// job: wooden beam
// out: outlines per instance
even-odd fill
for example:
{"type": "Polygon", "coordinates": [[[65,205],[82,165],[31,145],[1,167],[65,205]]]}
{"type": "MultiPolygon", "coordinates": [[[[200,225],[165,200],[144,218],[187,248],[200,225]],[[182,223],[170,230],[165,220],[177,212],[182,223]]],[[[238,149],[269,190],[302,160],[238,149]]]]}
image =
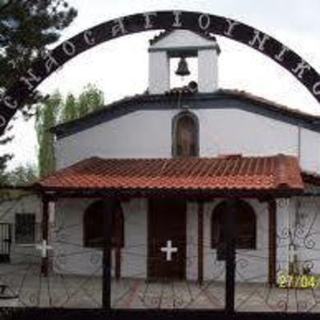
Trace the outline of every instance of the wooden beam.
{"type": "Polygon", "coordinates": [[[268,202],[269,220],[269,255],[268,276],[268,282],[270,287],[271,287],[276,284],[276,246],[277,248],[276,239],[276,231],[277,227],[276,220],[276,203],[274,199],[268,202]]]}
{"type": "Polygon", "coordinates": [[[303,194],[303,190],[287,189],[276,189],[267,191],[263,190],[252,191],[250,190],[228,190],[226,195],[226,190],[218,190],[214,189],[210,190],[185,190],[177,189],[173,190],[143,189],[111,189],[113,190],[106,189],[100,190],[102,189],[89,188],[78,190],[80,189],[64,188],[45,188],[43,189],[33,189],[36,191],[41,192],[46,194],[50,193],[58,198],[102,198],[111,200],[116,198],[119,199],[144,198],[163,198],[172,197],[182,199],[188,198],[192,201],[202,200],[203,201],[210,201],[214,198],[246,198],[250,199],[257,198],[277,198],[290,197],[303,194]]]}
{"type": "Polygon", "coordinates": [[[199,285],[202,285],[203,283],[203,217],[204,205],[203,201],[198,201],[198,281],[199,285]]]}

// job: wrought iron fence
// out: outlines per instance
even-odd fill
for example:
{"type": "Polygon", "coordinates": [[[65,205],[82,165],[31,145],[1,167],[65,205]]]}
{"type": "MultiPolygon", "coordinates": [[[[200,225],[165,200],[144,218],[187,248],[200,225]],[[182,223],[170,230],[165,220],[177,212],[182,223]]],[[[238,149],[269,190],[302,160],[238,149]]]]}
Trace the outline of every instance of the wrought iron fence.
{"type": "MultiPolygon", "coordinates": [[[[75,235],[80,234],[83,227],[81,223],[59,217],[51,227],[51,242],[52,250],[48,250],[50,264],[49,273],[46,277],[42,272],[43,257],[41,251],[28,247],[11,246],[11,256],[15,258],[0,264],[0,305],[2,314],[8,314],[11,307],[28,308],[29,312],[43,308],[53,308],[74,311],[74,309],[93,309],[116,314],[123,312],[138,312],[139,318],[144,311],[153,313],[156,308],[160,313],[168,310],[198,312],[213,312],[224,315],[263,312],[274,314],[279,313],[313,315],[319,313],[320,303],[320,219],[319,215],[320,203],[320,195],[316,192],[309,192],[304,195],[276,201],[277,211],[275,281],[270,284],[270,227],[267,220],[257,221],[256,230],[257,238],[256,247],[252,249],[237,248],[236,238],[237,226],[234,219],[236,212],[231,199],[229,205],[225,228],[227,236],[225,256],[221,259],[212,248],[210,236],[205,237],[203,241],[203,259],[206,270],[200,283],[197,274],[199,263],[197,252],[199,245],[197,236],[190,236],[186,245],[185,267],[187,271],[186,279],[163,279],[156,281],[147,278],[148,244],[144,241],[127,242],[121,250],[122,268],[130,271],[130,276],[116,279],[115,251],[112,247],[111,240],[105,239],[105,247],[98,249],[84,247],[81,238],[75,235]],[[88,272],[80,273],[85,267],[88,272]],[[291,212],[286,218],[284,212],[291,212]],[[143,261],[144,269],[138,262],[143,261]]],[[[259,216],[269,216],[269,208],[265,200],[256,200],[261,202],[259,216]]],[[[137,222],[125,216],[125,227],[134,229],[137,222]]],[[[109,225],[106,230],[111,234],[109,225]]]]}

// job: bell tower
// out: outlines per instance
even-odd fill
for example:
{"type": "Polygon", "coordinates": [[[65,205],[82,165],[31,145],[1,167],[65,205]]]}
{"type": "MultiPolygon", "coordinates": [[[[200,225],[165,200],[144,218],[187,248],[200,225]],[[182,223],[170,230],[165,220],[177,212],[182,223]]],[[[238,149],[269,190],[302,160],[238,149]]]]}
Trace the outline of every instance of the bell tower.
{"type": "Polygon", "coordinates": [[[198,93],[211,93],[217,90],[218,82],[218,57],[220,49],[215,38],[208,34],[198,34],[188,30],[175,30],[171,31],[164,31],[150,41],[149,52],[149,94],[163,94],[170,90],[170,58],[180,58],[178,69],[176,74],[183,76],[189,73],[187,62],[187,58],[192,57],[196,57],[198,61],[198,93]]]}

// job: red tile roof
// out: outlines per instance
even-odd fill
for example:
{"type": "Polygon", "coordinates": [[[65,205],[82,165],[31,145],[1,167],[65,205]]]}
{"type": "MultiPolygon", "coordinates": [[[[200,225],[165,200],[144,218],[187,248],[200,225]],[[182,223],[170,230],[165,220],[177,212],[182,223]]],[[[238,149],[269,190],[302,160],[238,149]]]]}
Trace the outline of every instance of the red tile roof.
{"type": "Polygon", "coordinates": [[[297,159],[291,156],[279,155],[267,157],[242,157],[237,155],[214,158],[183,158],[161,159],[103,159],[95,157],[84,160],[61,170],[39,181],[36,185],[46,189],[56,190],[69,189],[122,190],[131,190],[135,191],[144,190],[165,190],[186,191],[238,190],[266,191],[279,190],[303,190],[303,183],[297,159]]]}

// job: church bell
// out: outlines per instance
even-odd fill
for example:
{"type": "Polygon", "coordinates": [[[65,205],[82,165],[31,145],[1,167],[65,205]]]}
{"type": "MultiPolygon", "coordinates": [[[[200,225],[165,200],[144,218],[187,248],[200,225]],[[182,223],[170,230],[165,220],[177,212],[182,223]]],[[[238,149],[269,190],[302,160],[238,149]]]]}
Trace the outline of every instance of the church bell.
{"type": "Polygon", "coordinates": [[[185,58],[186,57],[181,57],[179,63],[178,62],[178,67],[175,73],[176,75],[183,76],[190,75],[190,71],[189,71],[187,62],[185,58]]]}

